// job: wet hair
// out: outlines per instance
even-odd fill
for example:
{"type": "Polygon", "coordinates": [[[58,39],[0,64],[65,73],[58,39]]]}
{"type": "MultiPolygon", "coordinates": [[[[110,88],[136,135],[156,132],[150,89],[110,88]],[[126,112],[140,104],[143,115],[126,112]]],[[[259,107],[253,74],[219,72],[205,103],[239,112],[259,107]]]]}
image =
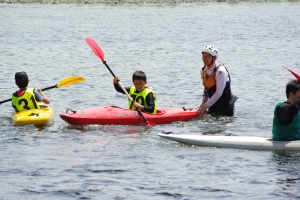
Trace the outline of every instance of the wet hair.
{"type": "Polygon", "coordinates": [[[289,93],[292,92],[294,94],[298,91],[300,90],[300,81],[296,80],[292,80],[288,82],[286,86],[286,94],[287,98],[289,97],[289,93]]]}
{"type": "Polygon", "coordinates": [[[142,71],[136,71],[133,73],[132,80],[132,81],[137,80],[142,80],[146,82],[147,80],[146,74],[142,71]]]}
{"type": "Polygon", "coordinates": [[[15,75],[15,81],[18,87],[21,88],[25,88],[27,87],[29,82],[28,77],[26,73],[27,72],[22,71],[21,72],[17,72],[15,75]]]}

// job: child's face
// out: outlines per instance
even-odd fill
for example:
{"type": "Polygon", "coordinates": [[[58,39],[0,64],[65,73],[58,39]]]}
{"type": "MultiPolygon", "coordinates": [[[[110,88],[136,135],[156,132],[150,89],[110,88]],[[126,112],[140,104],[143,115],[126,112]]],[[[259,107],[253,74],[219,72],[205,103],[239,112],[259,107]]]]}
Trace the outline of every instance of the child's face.
{"type": "Polygon", "coordinates": [[[289,98],[293,104],[294,102],[300,95],[300,90],[298,90],[294,95],[291,91],[289,97],[289,98]]]}
{"type": "Polygon", "coordinates": [[[136,80],[133,81],[133,83],[137,91],[142,91],[144,88],[147,82],[143,80],[134,79],[136,80]]]}

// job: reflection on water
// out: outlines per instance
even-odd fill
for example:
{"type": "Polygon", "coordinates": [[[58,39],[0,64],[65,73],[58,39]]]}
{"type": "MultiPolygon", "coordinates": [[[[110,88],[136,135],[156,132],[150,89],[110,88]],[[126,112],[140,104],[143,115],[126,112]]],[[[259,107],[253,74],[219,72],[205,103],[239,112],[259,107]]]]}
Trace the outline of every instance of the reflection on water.
{"type": "Polygon", "coordinates": [[[145,126],[131,126],[123,125],[125,126],[117,125],[94,125],[78,126],[66,124],[65,127],[65,128],[70,129],[82,130],[83,132],[88,131],[100,131],[106,133],[128,134],[134,134],[143,133],[148,131],[152,128],[151,127],[145,126]]]}
{"type": "Polygon", "coordinates": [[[210,131],[202,132],[203,135],[212,135],[216,134],[221,133],[224,131],[222,130],[216,130],[214,131],[210,131]]]}
{"type": "Polygon", "coordinates": [[[276,168],[280,174],[277,178],[276,182],[281,190],[276,192],[286,194],[289,196],[294,197],[299,197],[298,193],[293,193],[293,191],[299,191],[300,189],[300,165],[299,167],[300,159],[300,152],[290,151],[282,151],[278,152],[274,152],[272,158],[272,159],[276,164],[276,168]]]}
{"type": "MultiPolygon", "coordinates": [[[[191,3],[198,3],[202,2],[203,3],[207,2],[207,0],[7,0],[3,3],[32,3],[53,4],[93,4],[98,3],[113,4],[146,4],[144,3],[151,4],[170,4],[191,3]]],[[[210,2],[224,2],[235,3],[240,1],[238,0],[210,0],[210,2]]],[[[300,0],[280,0],[283,2],[297,2],[300,0]]],[[[265,2],[262,0],[252,0],[252,2],[265,2]]],[[[267,0],[270,2],[278,2],[278,0],[267,0]]],[[[0,1],[2,4],[3,2],[0,1]]]]}

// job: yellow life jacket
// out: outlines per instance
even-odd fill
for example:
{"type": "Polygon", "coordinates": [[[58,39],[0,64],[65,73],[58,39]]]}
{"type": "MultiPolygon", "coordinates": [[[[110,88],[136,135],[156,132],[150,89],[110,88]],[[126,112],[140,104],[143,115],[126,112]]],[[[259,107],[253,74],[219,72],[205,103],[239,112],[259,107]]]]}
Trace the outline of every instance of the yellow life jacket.
{"type": "MultiPolygon", "coordinates": [[[[156,96],[155,92],[151,89],[150,88],[146,88],[142,91],[138,93],[135,92],[135,88],[133,85],[130,89],[129,94],[132,98],[134,102],[135,101],[141,105],[146,106],[148,106],[146,102],[146,96],[151,92],[153,94],[154,100],[154,112],[151,114],[156,114],[156,96]]],[[[136,110],[136,109],[133,105],[133,101],[132,103],[129,99],[128,101],[129,109],[136,110]]]]}
{"type": "Polygon", "coordinates": [[[12,105],[15,109],[18,112],[22,112],[20,111],[27,110],[36,109],[40,108],[40,107],[36,99],[34,92],[34,88],[27,88],[24,94],[23,95],[18,97],[15,93],[12,96],[12,105]]]}

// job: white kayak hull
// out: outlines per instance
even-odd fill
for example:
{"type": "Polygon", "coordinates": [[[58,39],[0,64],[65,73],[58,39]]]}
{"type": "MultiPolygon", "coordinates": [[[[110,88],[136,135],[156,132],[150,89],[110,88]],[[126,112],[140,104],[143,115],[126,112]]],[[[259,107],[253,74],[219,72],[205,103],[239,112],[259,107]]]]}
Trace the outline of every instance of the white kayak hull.
{"type": "Polygon", "coordinates": [[[257,137],[243,136],[212,136],[192,135],[188,135],[184,134],[180,135],[170,134],[159,133],[158,136],[171,140],[179,142],[190,145],[193,145],[209,147],[230,148],[244,149],[261,150],[275,150],[300,151],[300,141],[274,141],[270,138],[257,137]]]}

